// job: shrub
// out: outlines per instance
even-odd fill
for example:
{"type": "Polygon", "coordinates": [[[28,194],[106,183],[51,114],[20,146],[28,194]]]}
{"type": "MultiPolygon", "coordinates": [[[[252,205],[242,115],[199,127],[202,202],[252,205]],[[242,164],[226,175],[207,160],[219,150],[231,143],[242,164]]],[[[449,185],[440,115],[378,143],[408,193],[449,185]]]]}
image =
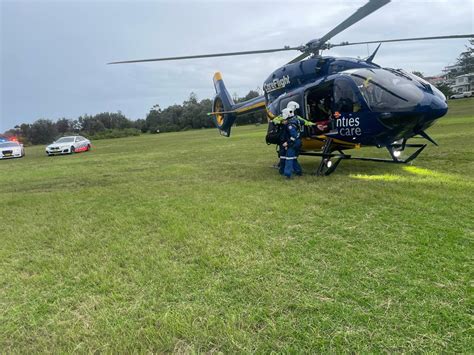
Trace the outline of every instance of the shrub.
{"type": "Polygon", "coordinates": [[[121,138],[131,136],[139,136],[141,131],[135,128],[127,128],[125,129],[108,129],[97,133],[93,135],[91,135],[87,136],[91,139],[96,140],[100,139],[121,138]]]}

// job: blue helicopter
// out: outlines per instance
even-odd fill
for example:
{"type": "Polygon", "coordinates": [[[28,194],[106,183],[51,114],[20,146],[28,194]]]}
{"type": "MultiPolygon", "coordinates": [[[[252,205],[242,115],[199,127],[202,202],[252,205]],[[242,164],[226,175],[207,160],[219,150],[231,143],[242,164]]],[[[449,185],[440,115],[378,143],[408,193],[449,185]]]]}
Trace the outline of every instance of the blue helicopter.
{"type": "Polygon", "coordinates": [[[401,69],[383,68],[372,61],[382,43],[406,41],[463,38],[473,38],[474,34],[410,38],[350,43],[329,44],[328,40],[388,3],[391,0],[370,0],[366,4],[328,33],[301,46],[262,50],[122,61],[108,64],[115,64],[190,59],[280,52],[285,51],[298,51],[303,52],[285,65],[275,70],[263,83],[264,94],[248,101],[235,103],[227,90],[220,73],[215,73],[213,80],[216,93],[210,114],[221,135],[229,137],[237,116],[265,109],[269,124],[268,131],[273,129],[271,120],[280,114],[290,101],[298,103],[300,108],[298,114],[308,120],[314,122],[317,126],[305,127],[300,154],[322,157],[315,175],[330,175],[342,160],[349,159],[395,163],[408,163],[417,157],[428,144],[408,143],[409,139],[419,135],[437,146],[437,144],[425,131],[448,112],[446,97],[435,87],[423,79],[401,69]],[[371,43],[380,44],[367,59],[341,58],[320,55],[321,51],[337,47],[371,43]],[[343,151],[360,147],[373,146],[387,149],[390,155],[389,159],[355,157],[343,151]],[[399,158],[406,147],[417,149],[405,159],[399,158]]]}

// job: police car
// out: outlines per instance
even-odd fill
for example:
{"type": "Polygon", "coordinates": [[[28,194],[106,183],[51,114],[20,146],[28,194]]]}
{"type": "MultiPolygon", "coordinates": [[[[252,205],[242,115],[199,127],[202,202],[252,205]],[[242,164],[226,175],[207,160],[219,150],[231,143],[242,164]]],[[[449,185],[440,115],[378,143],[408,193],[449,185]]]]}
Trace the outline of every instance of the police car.
{"type": "Polygon", "coordinates": [[[89,151],[91,148],[91,142],[84,137],[80,136],[67,136],[59,139],[47,146],[45,151],[48,156],[53,155],[66,154],[70,154],[85,151],[89,151]]]}
{"type": "Polygon", "coordinates": [[[0,142],[0,159],[16,158],[20,158],[24,156],[25,154],[24,148],[22,144],[16,141],[3,141],[5,142],[0,142]]]}

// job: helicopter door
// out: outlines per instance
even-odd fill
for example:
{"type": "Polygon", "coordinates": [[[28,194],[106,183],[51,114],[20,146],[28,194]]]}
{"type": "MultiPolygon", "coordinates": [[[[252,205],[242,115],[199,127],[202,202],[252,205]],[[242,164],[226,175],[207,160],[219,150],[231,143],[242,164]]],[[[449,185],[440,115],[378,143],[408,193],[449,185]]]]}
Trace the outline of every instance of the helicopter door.
{"type": "Polygon", "coordinates": [[[311,135],[318,135],[330,130],[330,123],[332,106],[333,88],[333,81],[329,81],[318,85],[310,89],[306,92],[305,97],[306,119],[315,123],[316,123],[316,126],[311,128],[311,135]]]}

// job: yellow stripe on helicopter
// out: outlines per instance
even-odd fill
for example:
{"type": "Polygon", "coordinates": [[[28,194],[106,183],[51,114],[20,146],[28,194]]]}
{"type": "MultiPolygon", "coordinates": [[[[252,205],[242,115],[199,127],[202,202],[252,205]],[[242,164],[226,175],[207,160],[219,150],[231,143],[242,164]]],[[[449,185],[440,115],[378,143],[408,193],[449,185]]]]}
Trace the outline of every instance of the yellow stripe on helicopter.
{"type": "Polygon", "coordinates": [[[265,102],[260,102],[253,105],[236,109],[235,111],[236,113],[240,113],[265,106],[265,102]]]}

